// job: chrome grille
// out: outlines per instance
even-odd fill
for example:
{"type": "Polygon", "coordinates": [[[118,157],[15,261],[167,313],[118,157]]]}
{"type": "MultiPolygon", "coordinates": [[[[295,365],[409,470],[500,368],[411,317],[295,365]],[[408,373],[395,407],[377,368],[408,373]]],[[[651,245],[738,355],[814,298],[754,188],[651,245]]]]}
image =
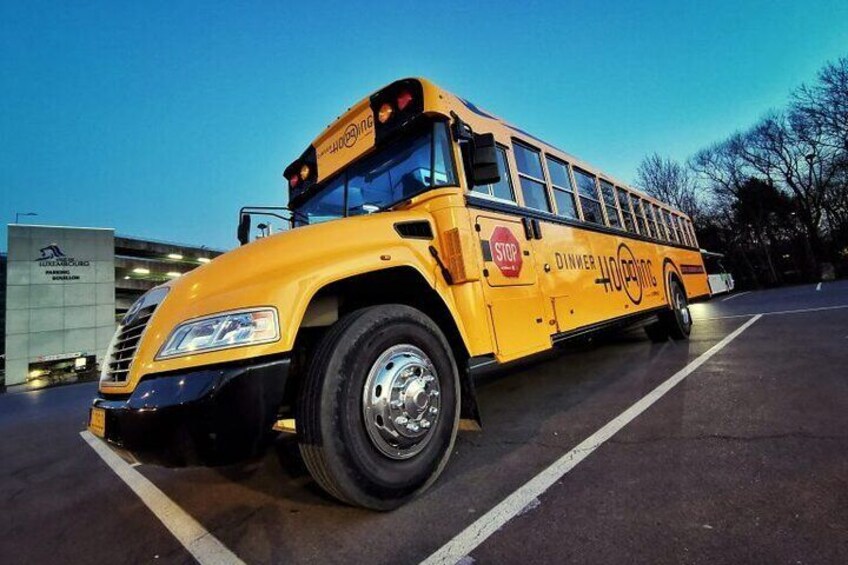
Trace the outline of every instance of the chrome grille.
{"type": "Polygon", "coordinates": [[[127,382],[136,351],[151,318],[167,292],[167,288],[159,287],[142,296],[130,309],[118,328],[109,346],[101,373],[101,383],[105,385],[120,385],[127,382]]]}
{"type": "Polygon", "coordinates": [[[136,350],[149,320],[158,305],[152,305],[140,310],[129,324],[120,326],[113,340],[107,360],[107,366],[102,379],[104,383],[126,383],[136,350]]]}

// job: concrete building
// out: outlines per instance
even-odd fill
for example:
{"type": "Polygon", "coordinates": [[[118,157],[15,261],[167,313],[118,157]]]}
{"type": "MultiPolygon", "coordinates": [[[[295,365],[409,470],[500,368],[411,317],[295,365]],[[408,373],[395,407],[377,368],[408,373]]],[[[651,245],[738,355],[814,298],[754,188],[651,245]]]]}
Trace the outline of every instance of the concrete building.
{"type": "Polygon", "coordinates": [[[219,250],[114,235],[114,229],[23,225],[9,225],[8,230],[8,248],[5,290],[5,385],[36,387],[94,377],[119,319],[139,296],[154,286],[181,275],[221,254],[219,250]]]}

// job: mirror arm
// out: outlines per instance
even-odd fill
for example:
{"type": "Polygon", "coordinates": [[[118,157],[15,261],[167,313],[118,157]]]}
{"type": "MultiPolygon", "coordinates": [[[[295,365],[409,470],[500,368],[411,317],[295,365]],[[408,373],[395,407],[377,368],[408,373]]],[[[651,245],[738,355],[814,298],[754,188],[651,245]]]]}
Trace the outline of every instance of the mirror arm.
{"type": "Polygon", "coordinates": [[[274,207],[253,206],[243,207],[239,210],[239,221],[242,215],[247,214],[256,214],[274,217],[286,221],[291,222],[294,217],[295,212],[286,207],[274,207]],[[291,212],[291,216],[286,217],[270,211],[273,210],[279,210],[291,212]]]}
{"type": "Polygon", "coordinates": [[[455,112],[451,111],[450,115],[453,121],[451,131],[453,137],[459,145],[463,163],[466,183],[468,187],[474,187],[473,164],[474,142],[474,133],[470,126],[461,119],[455,112]]]}
{"type": "Polygon", "coordinates": [[[461,144],[472,142],[473,144],[473,139],[474,133],[470,126],[463,121],[455,112],[451,111],[450,113],[452,120],[453,118],[452,131],[453,135],[457,142],[461,144]]]}
{"type": "Polygon", "coordinates": [[[287,207],[273,206],[246,206],[240,208],[238,217],[239,235],[238,240],[243,245],[249,242],[249,219],[247,229],[248,233],[242,234],[242,223],[245,217],[249,218],[252,214],[277,218],[288,223],[290,228],[294,228],[294,220],[297,214],[296,212],[287,207]],[[276,211],[286,211],[290,213],[290,216],[286,216],[276,213],[276,211]]]}

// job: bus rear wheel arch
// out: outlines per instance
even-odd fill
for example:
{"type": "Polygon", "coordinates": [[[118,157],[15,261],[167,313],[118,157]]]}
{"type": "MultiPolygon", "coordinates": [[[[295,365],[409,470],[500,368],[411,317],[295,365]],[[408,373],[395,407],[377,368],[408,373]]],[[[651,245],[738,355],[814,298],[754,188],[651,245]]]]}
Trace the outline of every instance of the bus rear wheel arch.
{"type": "Polygon", "coordinates": [[[460,405],[459,372],[447,339],[437,325],[419,310],[401,304],[387,304],[363,308],[345,315],[324,335],[316,349],[303,384],[297,408],[298,441],[304,461],[314,479],[329,494],[345,503],[382,511],[394,509],[426,490],[437,478],[447,463],[458,428],[460,405]]]}
{"type": "Polygon", "coordinates": [[[668,300],[668,307],[659,313],[657,321],[645,327],[648,336],[652,341],[663,342],[670,338],[676,341],[687,340],[691,332],[693,322],[684,285],[676,273],[672,272],[667,276],[668,300]]]}

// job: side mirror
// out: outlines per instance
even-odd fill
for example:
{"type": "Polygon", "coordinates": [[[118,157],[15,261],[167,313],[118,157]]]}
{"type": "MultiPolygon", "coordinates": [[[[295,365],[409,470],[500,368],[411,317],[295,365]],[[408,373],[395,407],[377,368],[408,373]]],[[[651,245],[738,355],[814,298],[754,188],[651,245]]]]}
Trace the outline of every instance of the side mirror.
{"type": "Polygon", "coordinates": [[[494,184],[500,181],[500,176],[497,157],[497,147],[493,133],[488,133],[486,134],[474,134],[473,139],[472,172],[472,179],[475,186],[490,184],[494,184]]]}
{"type": "Polygon", "coordinates": [[[251,221],[250,214],[241,214],[240,219],[238,226],[237,233],[237,238],[241,245],[248,244],[250,239],[251,221]]]}

